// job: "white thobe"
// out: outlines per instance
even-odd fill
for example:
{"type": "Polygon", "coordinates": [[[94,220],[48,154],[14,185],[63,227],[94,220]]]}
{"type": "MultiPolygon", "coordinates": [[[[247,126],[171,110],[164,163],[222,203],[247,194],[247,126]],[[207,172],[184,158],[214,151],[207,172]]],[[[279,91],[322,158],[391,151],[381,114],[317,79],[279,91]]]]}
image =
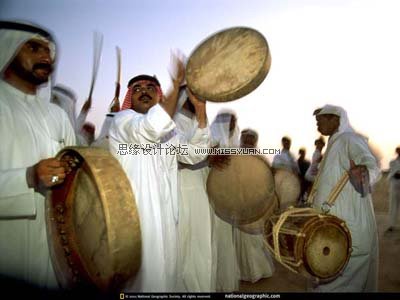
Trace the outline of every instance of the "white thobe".
{"type": "Polygon", "coordinates": [[[318,167],[321,160],[322,155],[320,150],[318,149],[316,149],[313,154],[312,157],[311,164],[307,170],[305,176],[306,180],[311,181],[309,182],[314,182],[316,176],[318,172],[318,167]]]}
{"type": "Polygon", "coordinates": [[[0,164],[0,274],[30,283],[39,287],[56,288],[57,284],[50,258],[46,232],[45,213],[45,198],[27,186],[26,177],[26,169],[41,160],[52,157],[65,146],[75,144],[74,132],[66,113],[59,107],[35,95],[25,94],[0,79],[0,151],[1,155],[0,164]]]}
{"type": "Polygon", "coordinates": [[[264,239],[263,234],[249,234],[240,230],[235,227],[235,238],[236,252],[240,273],[240,280],[251,282],[253,283],[258,281],[263,278],[268,278],[272,276],[275,270],[274,264],[270,253],[264,243],[264,239]]]}
{"type": "MultiPolygon", "coordinates": [[[[323,284],[318,286],[314,291],[345,292],[370,292],[377,291],[378,261],[378,242],[377,229],[371,195],[370,193],[366,197],[362,197],[348,181],[342,191],[338,196],[331,209],[330,213],[344,220],[351,233],[352,245],[352,251],[350,259],[342,274],[335,280],[327,284],[323,284]]],[[[331,191],[336,185],[345,172],[350,169],[350,160],[354,161],[356,165],[364,165],[368,168],[371,185],[378,179],[380,172],[375,158],[371,152],[365,139],[361,136],[355,133],[349,132],[333,134],[328,143],[328,148],[325,153],[325,161],[323,166],[320,166],[320,183],[315,196],[314,205],[319,210],[322,204],[328,200],[328,196],[331,191]]]]}
{"type": "Polygon", "coordinates": [[[136,275],[126,286],[126,291],[145,292],[168,292],[175,291],[177,278],[176,269],[178,245],[177,236],[178,211],[177,158],[181,161],[190,164],[197,163],[206,157],[194,155],[190,150],[190,146],[207,147],[208,135],[208,129],[197,129],[190,141],[189,148],[189,156],[183,155],[171,155],[166,153],[166,147],[182,144],[180,140],[181,134],[174,134],[175,124],[169,116],[160,105],[156,104],[144,115],[131,110],[125,110],[116,114],[109,130],[110,151],[118,160],[129,178],[134,194],[139,214],[142,242],[142,261],[140,269],[136,275]],[[124,155],[117,154],[120,144],[128,144],[132,143],[162,147],[161,151],[157,149],[157,153],[146,154],[142,151],[137,155],[128,154],[124,155]]]}
{"type": "MultiPolygon", "coordinates": [[[[237,259],[235,244],[235,236],[234,232],[236,229],[230,224],[219,218],[212,208],[213,213],[212,224],[213,268],[213,274],[215,274],[216,290],[219,292],[231,292],[239,290],[240,276],[240,271],[237,259]]],[[[231,135],[229,130],[230,124],[230,118],[224,121],[226,122],[216,122],[215,120],[211,126],[211,143],[213,147],[218,146],[221,148],[235,147],[239,147],[239,129],[236,125],[231,135]]]]}
{"type": "Polygon", "coordinates": [[[213,238],[214,248],[213,261],[216,261],[216,290],[219,292],[233,292],[239,290],[240,276],[240,271],[237,259],[235,244],[235,235],[234,233],[236,229],[230,224],[224,221],[214,212],[214,216],[212,225],[213,231],[213,238]]]}
{"type": "Polygon", "coordinates": [[[400,178],[396,178],[394,174],[400,174],[400,158],[391,161],[390,164],[390,169],[389,173],[388,178],[390,181],[390,189],[389,193],[390,201],[390,207],[389,211],[390,213],[389,224],[391,227],[395,226],[397,221],[399,212],[400,196],[400,178]]]}
{"type": "Polygon", "coordinates": [[[109,129],[111,125],[115,113],[109,113],[111,114],[107,114],[102,126],[102,128],[98,137],[91,145],[92,147],[96,147],[101,148],[105,150],[109,150],[109,129]]]}
{"type": "MultiPolygon", "coordinates": [[[[179,170],[179,185],[180,189],[179,206],[179,245],[178,272],[178,281],[179,291],[186,292],[215,292],[215,271],[212,265],[212,232],[211,223],[212,213],[209,202],[206,188],[206,184],[208,175],[208,165],[206,160],[198,164],[190,166],[186,165],[179,170]]],[[[175,115],[174,120],[178,128],[181,132],[185,133],[186,139],[190,139],[194,132],[193,129],[198,127],[198,122],[192,117],[188,116],[180,112],[175,115]]]]}
{"type": "Polygon", "coordinates": [[[299,174],[299,169],[296,161],[293,156],[288,150],[284,149],[282,149],[280,154],[275,155],[273,159],[272,166],[273,168],[278,169],[286,169],[296,174],[299,174]]]}

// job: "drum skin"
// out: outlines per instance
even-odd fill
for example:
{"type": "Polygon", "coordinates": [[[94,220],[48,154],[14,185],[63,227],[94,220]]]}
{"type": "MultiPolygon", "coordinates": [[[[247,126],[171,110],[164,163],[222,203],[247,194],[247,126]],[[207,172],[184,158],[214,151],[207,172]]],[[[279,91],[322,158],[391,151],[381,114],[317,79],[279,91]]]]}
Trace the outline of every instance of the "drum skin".
{"type": "Polygon", "coordinates": [[[188,86],[196,96],[204,100],[216,102],[224,102],[238,99],[250,93],[260,85],[268,74],[271,63],[271,57],[267,41],[263,35],[257,31],[253,29],[245,27],[235,27],[220,31],[212,35],[202,42],[192,53],[189,58],[186,68],[186,80],[188,86]]]}
{"type": "Polygon", "coordinates": [[[257,220],[256,221],[249,224],[241,225],[238,226],[239,229],[244,232],[249,234],[253,234],[255,235],[264,233],[265,224],[270,218],[279,208],[279,204],[278,199],[276,195],[273,195],[273,196],[269,202],[268,200],[268,208],[262,217],[257,220]]]}
{"type": "Polygon", "coordinates": [[[64,289],[95,289],[104,292],[119,290],[127,280],[135,275],[139,268],[141,260],[141,237],[139,219],[134,196],[129,182],[118,162],[109,152],[99,148],[70,147],[62,149],[56,156],[62,160],[69,156],[75,160],[76,165],[61,185],[55,186],[46,198],[46,219],[51,257],[58,281],[64,289]]]}
{"type": "Polygon", "coordinates": [[[254,155],[236,155],[230,157],[229,165],[222,170],[215,168],[211,168],[207,181],[207,191],[209,200],[217,215],[223,220],[235,226],[240,225],[249,224],[258,220],[270,209],[272,199],[274,194],[274,183],[271,170],[264,158],[254,155]]]}
{"type": "MultiPolygon", "coordinates": [[[[344,221],[332,215],[319,214],[312,216],[300,216],[288,217],[282,227],[279,233],[279,245],[280,255],[286,257],[290,257],[293,262],[301,262],[299,266],[293,268],[305,277],[317,279],[321,283],[328,283],[338,277],[344,269],[350,259],[352,242],[351,241],[351,234],[344,221]],[[286,230],[296,231],[298,235],[290,234],[286,230]]],[[[279,215],[273,215],[265,225],[264,239],[274,249],[272,230],[273,226],[279,218],[279,215]]]]}
{"type": "Polygon", "coordinates": [[[294,173],[284,169],[277,169],[274,175],[275,186],[275,190],[278,197],[280,210],[282,211],[286,209],[290,206],[296,206],[298,198],[299,198],[301,190],[300,181],[297,175],[294,174],[294,173]]]}

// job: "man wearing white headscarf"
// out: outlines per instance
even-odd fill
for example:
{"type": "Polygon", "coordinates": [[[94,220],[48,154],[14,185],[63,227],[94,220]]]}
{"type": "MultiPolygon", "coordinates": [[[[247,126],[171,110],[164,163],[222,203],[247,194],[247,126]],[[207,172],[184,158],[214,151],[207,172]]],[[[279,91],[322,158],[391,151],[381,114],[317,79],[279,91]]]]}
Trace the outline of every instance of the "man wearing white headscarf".
{"type": "Polygon", "coordinates": [[[330,283],[313,286],[315,292],[372,292],[377,291],[378,261],[378,238],[375,218],[370,190],[370,186],[376,182],[380,174],[378,163],[371,151],[366,138],[355,132],[350,125],[345,110],[339,106],[327,105],[315,112],[318,130],[321,134],[329,136],[327,148],[319,168],[309,200],[315,208],[320,209],[324,207],[330,193],[345,173],[349,173],[349,180],[331,207],[329,213],[336,216],[345,221],[351,233],[352,245],[352,250],[349,262],[340,276],[330,283]]]}
{"type": "Polygon", "coordinates": [[[40,93],[40,87],[48,82],[54,63],[55,48],[50,34],[37,26],[11,22],[0,22],[0,71],[1,75],[0,84],[0,154],[0,275],[39,287],[56,288],[57,283],[50,258],[45,222],[44,195],[48,189],[63,182],[68,166],[53,157],[65,146],[76,143],[73,129],[64,111],[50,102],[50,93],[40,93]]]}
{"type": "MultiPolygon", "coordinates": [[[[215,274],[216,268],[213,267],[212,254],[212,225],[213,212],[210,207],[206,188],[206,184],[209,171],[207,159],[206,159],[194,165],[179,163],[179,173],[178,171],[180,192],[179,203],[179,247],[180,253],[178,259],[178,291],[183,292],[215,292],[215,274]]],[[[178,130],[185,134],[185,139],[190,140],[198,126],[193,105],[189,102],[185,86],[181,87],[180,96],[178,102],[178,111],[175,115],[174,118],[178,130]]]]}
{"type": "Polygon", "coordinates": [[[273,159],[272,166],[275,169],[285,169],[297,175],[301,172],[300,171],[297,163],[293,155],[290,151],[291,143],[291,139],[286,136],[281,139],[281,140],[283,148],[282,149],[280,153],[280,154],[275,155],[273,159]]]}
{"type": "Polygon", "coordinates": [[[390,192],[389,190],[390,206],[389,213],[390,215],[388,232],[392,231],[397,221],[399,212],[400,196],[400,147],[397,147],[396,150],[397,158],[391,161],[390,160],[388,178],[390,182],[390,192]]]}
{"type": "MultiPolygon", "coordinates": [[[[239,290],[240,275],[240,271],[237,259],[235,244],[235,228],[230,224],[224,221],[214,213],[212,228],[213,228],[214,260],[214,264],[216,268],[216,290],[220,292],[230,292],[239,290]]],[[[232,111],[223,110],[219,112],[210,127],[211,131],[211,146],[222,148],[236,148],[240,146],[239,137],[240,133],[236,116],[232,111]]],[[[229,157],[224,157],[215,159],[210,156],[210,165],[221,168],[228,162],[229,157]]]]}
{"type": "Polygon", "coordinates": [[[61,107],[67,114],[73,128],[74,128],[77,144],[83,146],[88,146],[89,142],[88,138],[84,135],[83,127],[87,117],[89,110],[90,106],[90,102],[88,101],[85,102],[77,118],[76,115],[76,97],[72,90],[62,85],[58,84],[52,88],[51,93],[52,93],[51,102],[61,107]]]}
{"type": "MultiPolygon", "coordinates": [[[[268,278],[272,276],[275,270],[274,264],[271,255],[266,247],[264,243],[264,238],[263,234],[250,234],[235,228],[235,241],[236,251],[240,272],[240,280],[251,282],[253,283],[258,281],[263,278],[268,278]]],[[[241,132],[240,141],[240,146],[243,148],[257,148],[258,139],[258,135],[256,131],[251,129],[246,129],[241,132]]]]}
{"type": "Polygon", "coordinates": [[[130,80],[128,84],[128,91],[122,106],[122,111],[116,114],[112,122],[109,133],[110,151],[117,159],[127,174],[134,192],[139,214],[142,240],[142,260],[140,270],[125,287],[126,291],[143,292],[176,292],[178,244],[177,238],[178,208],[178,160],[188,164],[194,164],[204,160],[205,155],[197,155],[192,151],[192,147],[208,147],[208,134],[205,104],[194,97],[189,98],[196,109],[196,116],[198,125],[188,145],[187,153],[178,153],[177,146],[186,144],[171,117],[175,114],[179,86],[184,76],[184,70],[182,62],[177,59],[174,64],[177,76],[173,80],[174,87],[172,93],[164,100],[159,82],[155,77],[147,75],[139,75],[130,80]],[[137,146],[137,153],[122,155],[120,149],[123,144],[132,144],[137,146]]]}

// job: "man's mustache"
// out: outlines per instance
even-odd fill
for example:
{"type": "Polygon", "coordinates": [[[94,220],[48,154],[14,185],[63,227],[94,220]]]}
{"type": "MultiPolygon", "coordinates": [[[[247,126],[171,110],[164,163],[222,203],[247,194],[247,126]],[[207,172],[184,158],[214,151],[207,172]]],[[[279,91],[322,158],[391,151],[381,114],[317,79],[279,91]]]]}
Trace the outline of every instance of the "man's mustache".
{"type": "Polygon", "coordinates": [[[38,63],[33,66],[33,71],[37,70],[38,69],[44,69],[50,72],[53,71],[53,66],[51,64],[45,63],[38,63]]]}
{"type": "Polygon", "coordinates": [[[145,93],[143,94],[139,97],[140,102],[141,101],[144,100],[145,96],[146,97],[151,100],[153,98],[151,96],[146,93],[145,93]]]}

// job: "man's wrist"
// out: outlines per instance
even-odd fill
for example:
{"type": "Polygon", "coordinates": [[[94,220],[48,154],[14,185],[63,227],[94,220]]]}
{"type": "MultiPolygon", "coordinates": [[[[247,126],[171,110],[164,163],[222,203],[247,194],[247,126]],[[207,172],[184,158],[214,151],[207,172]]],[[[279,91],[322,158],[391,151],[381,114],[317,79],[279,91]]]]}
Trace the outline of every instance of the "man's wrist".
{"type": "Polygon", "coordinates": [[[35,174],[35,170],[34,166],[33,166],[26,168],[26,181],[29,188],[36,188],[37,184],[37,182],[35,174]]]}

